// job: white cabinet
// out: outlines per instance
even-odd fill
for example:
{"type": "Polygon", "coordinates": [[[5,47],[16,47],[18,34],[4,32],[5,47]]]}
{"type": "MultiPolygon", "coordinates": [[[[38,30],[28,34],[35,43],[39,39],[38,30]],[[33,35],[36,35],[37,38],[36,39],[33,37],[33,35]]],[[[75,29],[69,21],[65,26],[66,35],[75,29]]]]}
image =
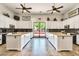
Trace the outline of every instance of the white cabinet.
{"type": "Polygon", "coordinates": [[[59,25],[59,23],[55,21],[56,22],[51,23],[54,25],[52,26],[51,24],[52,28],[53,29],[58,29],[59,25]]]}
{"type": "Polygon", "coordinates": [[[65,24],[66,25],[70,25],[70,28],[79,28],[79,15],[75,16],[66,20],[62,21],[49,21],[45,22],[47,23],[47,28],[50,29],[64,29],[65,24]]]}
{"type": "Polygon", "coordinates": [[[76,16],[74,20],[75,26],[75,28],[79,28],[79,15],[77,16],[76,16]]]}
{"type": "Polygon", "coordinates": [[[73,41],[72,36],[68,35],[70,36],[67,35],[63,36],[62,35],[60,36],[56,35],[52,34],[54,35],[51,34],[47,36],[49,41],[50,41],[52,45],[56,48],[56,51],[68,50],[72,51],[72,46],[73,44],[72,41],[73,43],[72,39],[73,41]]]}
{"type": "Polygon", "coordinates": [[[58,29],[64,29],[64,26],[63,21],[58,22],[59,24],[58,25],[58,29]]]}
{"type": "Polygon", "coordinates": [[[6,37],[6,49],[9,50],[17,50],[21,51],[26,44],[31,40],[30,37],[31,39],[30,33],[26,33],[28,34],[22,34],[24,35],[18,34],[8,34],[6,37]]]}
{"type": "Polygon", "coordinates": [[[24,28],[24,29],[28,28],[29,29],[30,28],[31,30],[32,26],[32,22],[30,21],[19,21],[17,22],[16,23],[16,27],[14,28],[24,28]]]}
{"type": "Polygon", "coordinates": [[[9,28],[9,24],[11,24],[15,25],[15,23],[14,19],[12,19],[3,15],[0,14],[0,28],[9,28]]]}
{"type": "Polygon", "coordinates": [[[21,38],[22,37],[18,35],[16,36],[17,35],[12,36],[14,35],[10,35],[5,37],[7,38],[6,41],[6,48],[9,50],[18,50],[16,49],[20,50],[18,49],[20,44],[19,45],[21,38]]]}
{"type": "Polygon", "coordinates": [[[72,40],[72,36],[61,36],[59,37],[58,38],[58,48],[57,49],[58,51],[63,50],[72,50],[72,43],[73,45],[72,40]]]}
{"type": "Polygon", "coordinates": [[[47,24],[47,28],[50,29],[63,29],[64,27],[63,22],[61,21],[47,21],[46,24],[47,24]]]}
{"type": "Polygon", "coordinates": [[[76,37],[76,44],[79,44],[79,34],[77,34],[76,37]]]}
{"type": "Polygon", "coordinates": [[[63,22],[64,25],[70,25],[70,28],[79,28],[79,15],[78,15],[76,16],[75,16],[64,21],[63,22]]]}
{"type": "Polygon", "coordinates": [[[75,21],[76,21],[74,17],[69,19],[70,24],[70,28],[75,28],[75,21]]]}

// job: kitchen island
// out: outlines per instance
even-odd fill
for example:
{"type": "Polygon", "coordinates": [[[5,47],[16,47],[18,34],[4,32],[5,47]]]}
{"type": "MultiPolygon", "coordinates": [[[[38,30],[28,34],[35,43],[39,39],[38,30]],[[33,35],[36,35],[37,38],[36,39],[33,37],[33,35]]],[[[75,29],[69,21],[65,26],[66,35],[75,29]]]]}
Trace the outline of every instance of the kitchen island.
{"type": "Polygon", "coordinates": [[[54,46],[57,51],[60,51],[65,50],[63,51],[67,50],[72,51],[73,49],[73,38],[72,37],[74,36],[61,33],[49,33],[47,34],[48,40],[53,46],[54,46]]]}
{"type": "Polygon", "coordinates": [[[6,46],[7,50],[16,50],[21,51],[26,44],[32,39],[30,39],[31,37],[31,33],[14,33],[12,34],[10,33],[6,35],[6,46]]]}

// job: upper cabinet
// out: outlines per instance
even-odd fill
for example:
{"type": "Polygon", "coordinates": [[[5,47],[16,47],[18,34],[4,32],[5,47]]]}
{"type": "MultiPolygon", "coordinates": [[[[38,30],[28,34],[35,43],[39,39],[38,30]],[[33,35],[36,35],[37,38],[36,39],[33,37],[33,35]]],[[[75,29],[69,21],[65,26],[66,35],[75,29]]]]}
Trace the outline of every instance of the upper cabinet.
{"type": "Polygon", "coordinates": [[[79,15],[78,15],[76,16],[75,16],[66,20],[62,21],[47,21],[47,28],[50,29],[64,29],[66,25],[69,25],[69,29],[79,29],[79,15]]]}
{"type": "Polygon", "coordinates": [[[72,29],[73,28],[78,29],[79,27],[79,8],[74,8],[68,12],[64,15],[65,17],[63,18],[68,18],[64,21],[64,25],[70,25],[70,27],[68,28],[72,29]]]}
{"type": "Polygon", "coordinates": [[[76,16],[72,18],[71,17],[70,23],[71,21],[71,28],[72,26],[77,29],[78,27],[79,29],[79,15],[76,16]]]}
{"type": "Polygon", "coordinates": [[[64,28],[63,23],[62,21],[48,21],[46,22],[47,26],[47,29],[63,29],[64,28]]]}
{"type": "Polygon", "coordinates": [[[32,22],[30,21],[20,21],[16,22],[16,27],[14,28],[19,28],[22,29],[20,28],[27,29],[31,29],[32,27],[32,22]]]}
{"type": "Polygon", "coordinates": [[[3,15],[0,15],[0,28],[9,28],[9,26],[10,24],[15,25],[15,21],[14,20],[3,15]]]}
{"type": "Polygon", "coordinates": [[[63,22],[65,26],[66,25],[70,25],[70,29],[74,28],[77,29],[79,28],[79,15],[75,16],[66,20],[63,22]]]}

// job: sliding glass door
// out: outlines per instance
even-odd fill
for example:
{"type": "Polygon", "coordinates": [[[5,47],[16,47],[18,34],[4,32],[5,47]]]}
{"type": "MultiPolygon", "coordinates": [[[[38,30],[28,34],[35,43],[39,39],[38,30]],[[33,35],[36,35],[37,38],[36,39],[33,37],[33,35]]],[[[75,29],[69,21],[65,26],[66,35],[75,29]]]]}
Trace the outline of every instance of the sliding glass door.
{"type": "Polygon", "coordinates": [[[33,25],[33,33],[34,37],[45,37],[46,33],[46,23],[44,22],[34,22],[33,25]]]}

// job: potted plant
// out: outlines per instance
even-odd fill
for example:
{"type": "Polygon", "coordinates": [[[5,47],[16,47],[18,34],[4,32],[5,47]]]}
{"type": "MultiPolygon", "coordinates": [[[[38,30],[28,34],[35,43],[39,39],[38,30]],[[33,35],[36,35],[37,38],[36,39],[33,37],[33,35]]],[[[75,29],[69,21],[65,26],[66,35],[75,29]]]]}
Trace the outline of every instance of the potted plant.
{"type": "Polygon", "coordinates": [[[53,21],[57,21],[56,17],[55,19],[54,17],[53,21]]]}
{"type": "Polygon", "coordinates": [[[61,21],[65,20],[63,19],[62,17],[61,21]]]}

